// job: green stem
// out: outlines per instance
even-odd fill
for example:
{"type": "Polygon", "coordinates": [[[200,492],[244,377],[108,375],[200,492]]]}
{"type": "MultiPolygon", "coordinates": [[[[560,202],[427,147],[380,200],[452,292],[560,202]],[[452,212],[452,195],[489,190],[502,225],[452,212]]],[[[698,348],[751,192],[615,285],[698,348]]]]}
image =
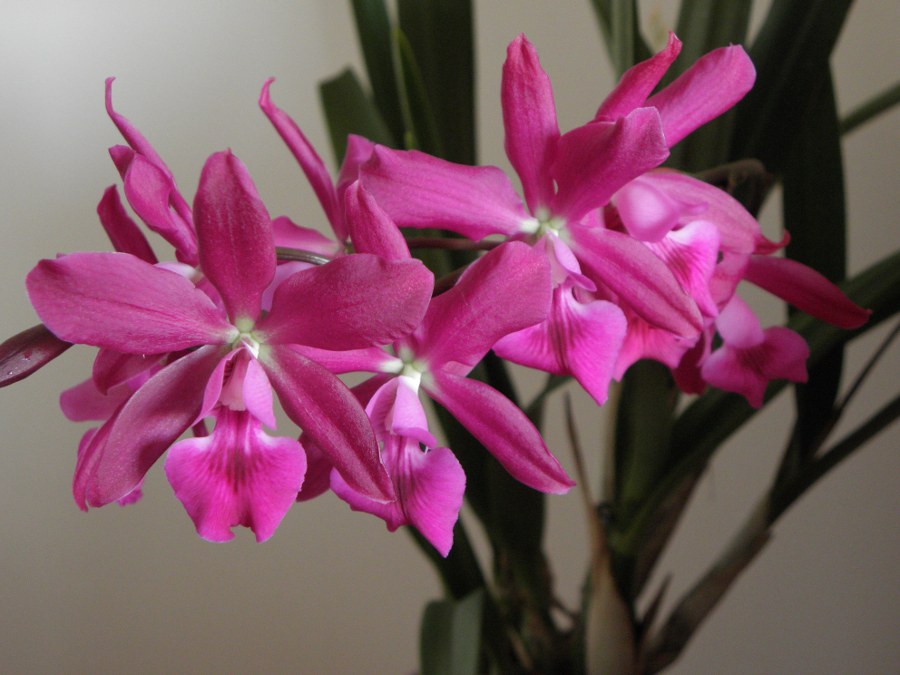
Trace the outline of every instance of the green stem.
{"type": "Polygon", "coordinates": [[[900,102],[900,82],[896,82],[893,86],[856,108],[841,121],[840,129],[842,134],[847,134],[900,102]]]}

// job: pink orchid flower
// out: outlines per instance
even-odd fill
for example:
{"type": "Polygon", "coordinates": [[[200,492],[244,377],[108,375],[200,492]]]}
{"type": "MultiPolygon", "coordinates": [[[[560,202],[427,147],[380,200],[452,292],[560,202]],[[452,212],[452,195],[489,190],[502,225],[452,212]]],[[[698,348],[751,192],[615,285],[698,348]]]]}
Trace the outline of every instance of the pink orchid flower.
{"type": "MultiPolygon", "coordinates": [[[[371,426],[356,399],[330,372],[291,347],[296,344],[337,351],[393,342],[417,326],[431,294],[432,276],[417,260],[389,262],[372,255],[347,256],[328,264],[296,273],[278,285],[269,312],[263,312],[261,298],[274,277],[276,263],[271,221],[244,166],[229,151],[210,156],[202,173],[193,209],[203,290],[184,276],[127,253],[76,253],[40,262],[27,278],[29,295],[41,319],[60,339],[128,354],[155,354],[168,363],[139,387],[93,435],[76,468],[75,497],[81,507],[105,505],[130,493],[161,454],[203,414],[213,413],[219,424],[210,441],[194,442],[191,452],[205,445],[217,459],[208,459],[206,473],[185,490],[196,505],[205,500],[207,512],[217,504],[238,525],[250,510],[263,538],[282,517],[266,501],[266,485],[273,481],[294,490],[302,479],[302,460],[287,466],[288,445],[261,438],[256,422],[220,400],[226,380],[223,359],[238,358],[247,366],[237,386],[245,388],[243,407],[253,413],[252,401],[274,388],[289,417],[311,437],[354,488],[376,500],[393,500],[393,486],[383,467],[371,426]],[[223,495],[226,485],[248,503],[226,505],[209,494],[223,495]],[[244,441],[244,454],[232,452],[235,440],[244,441]],[[254,487],[241,492],[237,482],[254,487]]],[[[270,413],[257,412],[249,417],[273,425],[270,413]]],[[[222,522],[209,524],[213,536],[222,537],[222,522]]],[[[191,464],[186,455],[175,463],[191,464]]]]}

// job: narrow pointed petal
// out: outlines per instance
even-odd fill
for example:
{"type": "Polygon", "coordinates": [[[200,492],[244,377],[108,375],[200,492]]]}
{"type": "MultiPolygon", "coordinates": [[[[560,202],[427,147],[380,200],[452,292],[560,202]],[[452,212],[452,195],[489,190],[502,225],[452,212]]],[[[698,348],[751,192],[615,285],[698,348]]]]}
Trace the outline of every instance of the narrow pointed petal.
{"type": "Polygon", "coordinates": [[[0,387],[4,387],[26,378],[67,350],[73,344],[59,339],[42,324],[38,324],[7,339],[0,346],[0,387]]]}
{"type": "Polygon", "coordinates": [[[715,351],[707,358],[701,369],[702,376],[711,386],[743,395],[753,407],[758,408],[762,405],[766,388],[769,382],[776,379],[785,379],[796,382],[806,382],[807,376],[805,364],[809,354],[809,348],[802,337],[790,329],[778,327],[765,329],[762,342],[747,348],[734,347],[726,344],[715,351]]]}
{"type": "Polygon", "coordinates": [[[357,349],[391,342],[411,332],[420,322],[429,301],[433,285],[433,275],[417,260],[389,262],[370,254],[356,254],[339,258],[325,265],[301,271],[288,278],[276,290],[271,311],[257,326],[256,332],[268,344],[296,344],[331,350],[357,349]]]}
{"type": "Polygon", "coordinates": [[[60,407],[65,417],[71,421],[107,421],[115,412],[130,396],[134,390],[126,385],[120,385],[106,393],[100,391],[92,380],[88,379],[81,383],[65,390],[60,395],[60,407]]]}
{"type": "Polygon", "coordinates": [[[340,168],[335,187],[339,204],[343,203],[345,191],[349,185],[359,180],[362,167],[371,157],[376,145],[364,137],[354,134],[348,134],[347,145],[344,158],[340,168]]]}
{"type": "Polygon", "coordinates": [[[239,525],[251,528],[259,543],[271,537],[294,502],[301,487],[306,469],[305,457],[300,443],[296,439],[268,436],[250,414],[221,408],[217,416],[216,428],[210,436],[184,440],[174,445],[167,456],[165,467],[167,477],[174,491],[193,521],[200,536],[210,541],[223,542],[233,538],[232,527],[239,525]]]}
{"type": "Polygon", "coordinates": [[[531,219],[506,175],[497,167],[471,167],[445,161],[417,151],[399,151],[377,146],[370,160],[362,167],[361,184],[373,195],[380,205],[400,227],[441,228],[450,230],[477,241],[491,234],[512,235],[521,232],[523,223],[531,219]]]}
{"type": "Polygon", "coordinates": [[[233,323],[243,319],[253,321],[259,316],[262,294],[274,276],[276,263],[273,234],[269,215],[245,167],[230,151],[213,154],[204,165],[194,203],[194,220],[199,242],[200,265],[204,273],[220,293],[233,323]]]}
{"type": "Polygon", "coordinates": [[[270,88],[274,78],[270,78],[264,84],[259,99],[259,105],[298,162],[307,179],[312,187],[331,225],[340,240],[346,239],[347,232],[343,230],[339,211],[339,204],[331,178],[325,164],[294,121],[271,101],[270,88]]]}
{"type": "Polygon", "coordinates": [[[115,250],[120,252],[129,253],[151,264],[155,264],[158,260],[145,237],[136,224],[130,217],[122,204],[116,186],[111,186],[105,190],[102,198],[97,207],[97,211],[101,224],[106,232],[115,250]]]}
{"type": "Polygon", "coordinates": [[[127,354],[107,349],[100,349],[94,361],[92,371],[92,379],[99,392],[105,393],[111,388],[153,367],[159,360],[158,356],[139,354],[127,354]]]}
{"type": "Polygon", "coordinates": [[[279,216],[272,221],[272,229],[276,246],[296,249],[315,253],[330,259],[338,256],[343,250],[341,244],[327,237],[317,230],[300,226],[294,223],[287,216],[279,216]]]}
{"type": "Polygon", "coordinates": [[[165,174],[168,178],[172,179],[172,173],[149,142],[128,119],[114,110],[112,103],[112,87],[115,77],[108,77],[105,82],[105,104],[107,113],[130,147],[137,153],[144,156],[165,174]]]}
{"type": "Polygon", "coordinates": [[[626,320],[622,310],[612,303],[602,300],[580,303],[574,297],[570,288],[558,287],[555,291],[550,315],[544,322],[509,335],[494,345],[497,355],[510,361],[558,375],[572,375],[600,406],[607,400],[609,386],[626,329],[626,320]]]}
{"type": "Polygon", "coordinates": [[[556,458],[551,454],[539,432],[520,409],[500,393],[485,383],[438,370],[427,390],[430,396],[445,408],[497,459],[512,476],[524,484],[537,490],[549,493],[565,493],[574,485],[556,458]]]}
{"type": "Polygon", "coordinates": [[[733,107],[752,88],[756,75],[753,63],[740,45],[735,45],[714,50],[697,60],[689,69],[661,91],[647,100],[646,105],[656,107],[660,113],[667,143],[671,147],[699,127],[733,107]]]}
{"type": "Polygon", "coordinates": [[[335,351],[314,348],[303,345],[290,345],[290,348],[297,351],[306,357],[320,364],[334,374],[340,374],[354,372],[399,372],[402,365],[398,359],[377,347],[359,349],[335,351]]]}
{"type": "Polygon", "coordinates": [[[635,65],[625,72],[617,85],[601,105],[596,114],[595,119],[614,119],[625,116],[635,109],[644,106],[644,102],[658,84],[681,50],[682,42],[670,31],[666,47],[655,55],[635,65]]]}
{"type": "Polygon", "coordinates": [[[503,67],[501,94],[505,136],[505,149],[512,165],[521,179],[526,202],[533,213],[540,207],[548,208],[555,190],[549,170],[555,150],[556,143],[560,135],[550,79],[540,64],[537,52],[525,36],[520,34],[507,48],[507,57],[503,67]]]}
{"type": "Polygon", "coordinates": [[[719,311],[710,293],[709,286],[718,257],[720,240],[717,228],[713,223],[702,220],[696,220],[681,228],[674,231],[657,243],[647,245],[654,253],[666,263],[683,289],[697,304],[699,309],[705,316],[714,317],[719,311]]]}
{"type": "Polygon", "coordinates": [[[207,345],[164,367],[135,392],[114,416],[98,430],[90,456],[76,468],[74,488],[76,499],[83,507],[100,506],[122,498],[138,486],[148,470],[157,460],[197,418],[207,379],[223,355],[221,347],[207,345]]]}
{"type": "Polygon", "coordinates": [[[794,260],[778,257],[751,256],[743,278],[768,291],[804,312],[824,321],[844,329],[857,328],[866,322],[871,312],[856,305],[838,288],[815,270],[794,260]]]}
{"type": "Polygon", "coordinates": [[[549,309],[551,296],[550,270],[546,255],[540,250],[521,242],[507,242],[489,252],[467,269],[453,288],[432,300],[417,336],[419,344],[416,355],[427,360],[431,369],[452,362],[456,364],[454,371],[461,375],[467,374],[501,337],[544,320],[549,309]]]}
{"type": "Polygon", "coordinates": [[[259,362],[253,358],[248,358],[246,372],[244,376],[242,392],[243,400],[247,410],[255,419],[273,430],[277,425],[274,411],[272,386],[259,362]]]}
{"type": "Polygon", "coordinates": [[[566,133],[559,139],[555,160],[550,171],[559,188],[551,209],[553,213],[562,215],[571,221],[577,220],[592,210],[606,205],[615,192],[633,179],[658,166],[669,156],[658,112],[651,108],[640,108],[617,120],[592,122],[566,133]]]}
{"type": "Polygon", "coordinates": [[[576,254],[589,276],[610,288],[634,311],[652,325],[672,332],[681,337],[696,337],[703,325],[700,313],[695,302],[682,288],[667,266],[643,244],[622,233],[608,230],[586,230],[572,228],[576,254]]]}
{"type": "Polygon", "coordinates": [[[230,340],[235,330],[207,296],[184,277],[124,253],[75,253],[52,260],[43,260],[29,273],[26,282],[30,299],[38,314],[53,333],[67,341],[104,347],[124,353],[141,354],[161,354],[204,344],[220,344],[230,340]]]}
{"type": "Polygon", "coordinates": [[[396,225],[365,189],[356,181],[349,186],[344,194],[344,211],[351,241],[356,252],[375,254],[387,260],[404,260],[410,258],[409,250],[404,238],[396,225]]]}
{"type": "Polygon", "coordinates": [[[366,496],[379,501],[389,501],[395,498],[391,481],[382,464],[374,434],[364,411],[355,397],[345,385],[326,369],[289,348],[283,347],[265,347],[260,359],[286,413],[325,454],[349,485],[366,496]]]}

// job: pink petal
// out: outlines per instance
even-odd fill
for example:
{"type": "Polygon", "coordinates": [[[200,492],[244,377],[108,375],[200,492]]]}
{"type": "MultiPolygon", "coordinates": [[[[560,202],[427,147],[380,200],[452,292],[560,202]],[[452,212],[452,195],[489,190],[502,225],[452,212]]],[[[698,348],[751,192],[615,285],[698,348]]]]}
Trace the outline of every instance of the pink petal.
{"type": "Polygon", "coordinates": [[[324,453],[352,488],[376,500],[389,501],[395,498],[393,487],[381,461],[373,431],[364,411],[354,396],[344,384],[321,366],[286,347],[264,347],[261,357],[261,361],[286,413],[324,453]]]}
{"type": "Polygon", "coordinates": [[[735,45],[714,50],[697,60],[689,69],[661,91],[647,100],[646,105],[656,107],[660,113],[667,142],[670,148],[693,131],[731,108],[752,88],[756,75],[753,63],[740,45],[735,45]]]}
{"type": "Polygon", "coordinates": [[[296,249],[315,253],[330,259],[338,256],[344,250],[341,244],[327,237],[317,230],[300,226],[294,223],[287,216],[279,216],[272,221],[272,229],[276,246],[296,249]]]}
{"type": "Polygon", "coordinates": [[[26,282],[30,299],[42,321],[59,337],[67,341],[104,347],[125,353],[160,354],[203,344],[221,344],[231,339],[235,330],[205,294],[183,277],[125,253],[75,253],[52,260],[43,260],[29,273],[26,282]]]}
{"type": "Polygon", "coordinates": [[[146,138],[133,126],[129,120],[114,110],[112,103],[112,87],[115,77],[108,77],[105,82],[105,104],[107,113],[128,144],[134,151],[147,159],[170,179],[173,177],[171,172],[146,138]]]}
{"type": "Polygon", "coordinates": [[[344,193],[344,211],[351,241],[356,252],[375,254],[387,260],[404,260],[410,258],[409,250],[404,238],[395,224],[367,191],[356,181],[349,186],[344,193]]]}
{"type": "Polygon", "coordinates": [[[467,374],[501,337],[543,320],[549,308],[551,287],[548,262],[544,253],[521,242],[507,242],[489,252],[469,267],[453,288],[433,299],[416,337],[419,343],[415,350],[418,357],[426,359],[431,369],[451,362],[458,364],[453,370],[461,375],[467,374]]]}
{"type": "Polygon", "coordinates": [[[517,480],[539,491],[551,493],[565,493],[574,485],[555,457],[551,454],[538,431],[523,412],[503,395],[484,383],[442,371],[434,373],[433,384],[428,384],[427,391],[436,401],[450,412],[506,469],[517,480]]]}
{"type": "Polygon", "coordinates": [[[550,316],[544,322],[509,335],[495,344],[494,349],[498,356],[516,363],[559,375],[573,375],[600,406],[606,401],[613,370],[626,329],[625,315],[615,304],[603,300],[581,303],[575,299],[569,286],[555,288],[550,316]]]}
{"type": "Polygon", "coordinates": [[[667,44],[660,52],[632,67],[624,73],[616,87],[604,101],[598,110],[595,119],[614,119],[626,116],[633,110],[644,106],[644,102],[660,81],[681,50],[682,42],[670,31],[667,44]]]}
{"type": "Polygon", "coordinates": [[[169,446],[196,420],[207,378],[223,355],[220,347],[207,345],[164,367],[135,392],[113,417],[100,428],[92,441],[92,449],[77,466],[73,490],[80,507],[100,506],[122,498],[138,486],[148,470],[169,446]]]}
{"type": "Polygon", "coordinates": [[[622,233],[609,230],[571,228],[575,253],[589,276],[610,288],[635,312],[653,326],[667,330],[683,337],[694,337],[702,327],[702,320],[696,304],[683,290],[675,277],[665,264],[643,244],[622,233]]]}
{"type": "Polygon", "coordinates": [[[413,525],[445,558],[453,544],[453,530],[462,504],[466,481],[463,469],[451,451],[446,448],[422,451],[416,441],[402,436],[394,436],[384,447],[385,461],[401,499],[387,504],[381,504],[365,498],[349,488],[338,473],[332,474],[332,490],[355,510],[370,513],[384,519],[390,532],[405,524],[413,525]]]}
{"type": "Polygon", "coordinates": [[[388,436],[407,436],[429,447],[435,447],[438,443],[428,429],[427,418],[415,386],[411,386],[408,377],[400,376],[388,379],[372,396],[365,407],[378,439],[383,440],[388,436]]]}
{"type": "Polygon", "coordinates": [[[54,335],[42,324],[38,324],[7,339],[0,346],[0,387],[4,387],[23,379],[35,372],[71,347],[71,343],[62,341],[54,335]]]}
{"type": "Polygon", "coordinates": [[[613,202],[626,229],[632,237],[645,242],[657,242],[667,235],[678,223],[684,208],[683,203],[656,187],[653,181],[646,179],[654,174],[651,172],[635,179],[628,183],[615,194],[613,202]]]}
{"type": "Polygon", "coordinates": [[[260,312],[262,294],[274,276],[276,263],[273,235],[270,218],[245,167],[230,151],[213,154],[204,165],[194,203],[194,220],[199,241],[200,265],[204,273],[220,293],[233,323],[243,320],[255,321],[260,312]]]}
{"type": "Polygon", "coordinates": [[[344,192],[348,186],[359,179],[362,165],[370,159],[375,148],[375,144],[364,137],[354,134],[349,134],[347,138],[347,146],[336,184],[338,203],[342,205],[344,198],[344,192]]]}
{"type": "Polygon", "coordinates": [[[371,159],[362,167],[361,184],[375,197],[379,204],[400,227],[448,229],[474,240],[479,240],[491,234],[513,235],[521,231],[523,225],[530,217],[505,174],[497,167],[471,167],[445,161],[417,151],[396,151],[377,145],[371,159]]]}
{"type": "Polygon", "coordinates": [[[555,190],[549,171],[559,133],[550,79],[540,64],[536,50],[524,35],[520,34],[507,48],[507,57],[504,64],[501,93],[505,135],[505,149],[511,163],[521,179],[526,201],[533,213],[540,207],[548,208],[555,190]]]}
{"type": "Polygon", "coordinates": [[[764,339],[764,333],[758,318],[746,302],[739,296],[735,295],[723,309],[716,319],[716,328],[724,342],[736,348],[748,348],[762,343],[764,339]]]}
{"type": "Polygon", "coordinates": [[[123,403],[130,397],[134,390],[126,384],[119,385],[106,393],[99,391],[94,382],[89,379],[77,385],[63,391],[60,395],[60,407],[64,415],[71,421],[105,421],[111,417],[119,407],[123,403]]]}
{"type": "Polygon", "coordinates": [[[105,393],[112,387],[122,383],[139,374],[144,372],[153,367],[159,362],[159,357],[150,356],[142,354],[126,354],[106,349],[100,349],[94,361],[92,372],[92,379],[99,392],[105,393]]]}
{"type": "Polygon", "coordinates": [[[657,243],[646,245],[660,258],[666,263],[684,290],[697,304],[701,312],[706,316],[713,317],[719,312],[711,295],[709,286],[717,261],[719,250],[719,234],[715,225],[709,221],[695,220],[684,227],[674,231],[657,243]]]}
{"type": "Polygon", "coordinates": [[[302,488],[297,496],[297,502],[307,501],[321,495],[329,489],[333,467],[327,456],[305,435],[301,435],[300,442],[306,455],[307,469],[302,488]]]}
{"type": "Polygon", "coordinates": [[[296,344],[331,350],[355,349],[392,342],[409,333],[418,325],[429,301],[433,285],[433,275],[417,260],[389,262],[370,254],[355,254],[339,258],[325,265],[301,271],[288,278],[276,290],[270,314],[260,321],[255,332],[268,344],[296,344]]]}
{"type": "Polygon", "coordinates": [[[291,349],[296,350],[307,358],[316,362],[335,374],[340,374],[352,372],[384,372],[392,365],[399,364],[399,360],[378,347],[360,349],[337,351],[318,349],[302,345],[290,345],[291,349]]]}
{"type": "Polygon", "coordinates": [[[744,275],[745,279],[779,297],[800,310],[817,318],[841,328],[850,329],[857,328],[866,322],[871,312],[856,305],[838,288],[815,270],[794,260],[778,257],[751,256],[744,275]]]}
{"type": "Polygon", "coordinates": [[[224,542],[233,538],[231,527],[241,525],[252,529],[259,543],[271,537],[294,502],[301,487],[306,469],[305,457],[300,442],[290,438],[268,436],[251,415],[222,408],[218,411],[216,427],[210,436],[185,440],[175,444],[169,452],[165,465],[168,480],[193,521],[200,536],[211,541],[224,542]]]}
{"type": "Polygon", "coordinates": [[[339,211],[339,204],[332,181],[326,166],[295,122],[285,113],[272,103],[269,91],[274,78],[269,78],[264,84],[259,99],[259,105],[298,162],[315,193],[333,229],[341,241],[346,239],[347,233],[342,226],[342,222],[339,211]]]}
{"type": "Polygon", "coordinates": [[[766,387],[770,380],[785,379],[796,382],[805,382],[807,378],[805,363],[809,354],[808,346],[801,336],[787,328],[773,327],[765,330],[763,341],[752,347],[738,348],[725,344],[707,358],[701,369],[702,376],[711,386],[743,395],[753,407],[758,408],[762,405],[766,387]]]}
{"type": "Polygon", "coordinates": [[[120,252],[129,253],[151,264],[156,264],[157,258],[143,234],[124,209],[115,186],[111,186],[105,190],[102,198],[97,207],[97,211],[101,224],[106,232],[115,250],[120,252]]]}
{"type": "Polygon", "coordinates": [[[651,359],[664,364],[671,368],[675,368],[681,361],[686,352],[690,350],[695,342],[695,338],[681,338],[666,330],[662,330],[651,325],[632,312],[626,312],[627,324],[627,329],[618,358],[613,371],[613,379],[621,380],[628,368],[640,359],[651,359]]]}
{"type": "Polygon", "coordinates": [[[556,157],[550,171],[559,188],[550,211],[564,216],[571,221],[578,220],[589,211],[605,205],[615,193],[628,182],[662,163],[669,156],[658,113],[653,108],[639,108],[614,122],[608,121],[592,122],[566,133],[558,141],[556,157]]]}

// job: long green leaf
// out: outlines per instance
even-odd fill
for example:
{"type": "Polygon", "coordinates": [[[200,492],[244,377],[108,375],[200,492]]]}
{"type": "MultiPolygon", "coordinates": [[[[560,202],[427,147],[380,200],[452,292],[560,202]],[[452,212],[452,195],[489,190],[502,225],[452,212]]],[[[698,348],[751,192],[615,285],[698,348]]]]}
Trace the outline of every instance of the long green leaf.
{"type": "Polygon", "coordinates": [[[406,149],[417,149],[440,157],[443,153],[443,147],[434,110],[427,94],[420,67],[409,41],[403,32],[399,29],[394,32],[398,59],[400,100],[403,113],[405,132],[403,144],[406,149]]]}
{"type": "Polygon", "coordinates": [[[888,89],[862,104],[846,116],[841,122],[841,133],[845,134],[850,132],[900,103],[900,81],[888,89]]]}
{"type": "Polygon", "coordinates": [[[451,161],[468,164],[475,164],[474,63],[473,25],[471,0],[398,0],[398,15],[400,29],[408,41],[413,59],[418,66],[425,95],[434,117],[437,135],[440,140],[440,156],[451,161]]]}
{"type": "Polygon", "coordinates": [[[458,601],[449,600],[433,601],[426,606],[421,626],[420,645],[420,659],[422,675],[476,675],[479,671],[479,661],[484,595],[483,590],[479,590],[458,601]]]}
{"type": "Polygon", "coordinates": [[[612,61],[616,74],[620,76],[634,64],[649,57],[650,51],[641,34],[638,7],[636,0],[591,0],[608,53],[612,61]]]}
{"type": "MultiPolygon", "coordinates": [[[[683,42],[682,50],[679,58],[668,71],[662,83],[669,83],[703,55],[714,49],[732,44],[743,44],[746,37],[753,0],[692,0],[681,4],[676,33],[683,42]]],[[[729,112],[699,129],[673,148],[668,164],[673,167],[689,171],[696,171],[727,162],[734,120],[734,112],[729,112]]]]}
{"type": "Polygon", "coordinates": [[[359,43],[361,47],[374,100],[383,118],[393,137],[398,141],[403,138],[404,129],[393,62],[392,35],[390,21],[384,0],[351,0],[359,43]]]}
{"type": "Polygon", "coordinates": [[[757,38],[749,53],[758,71],[755,87],[738,106],[732,143],[731,159],[753,157],[761,160],[769,171],[780,173],[784,166],[785,154],[792,136],[803,123],[802,116],[827,74],[827,62],[844,22],[852,0],[781,0],[773,3],[757,38]]]}
{"type": "Polygon", "coordinates": [[[375,106],[364,91],[356,75],[348,68],[335,77],[320,83],[319,88],[321,102],[327,122],[333,150],[339,164],[346,150],[348,133],[359,134],[377,143],[388,145],[394,145],[393,137],[375,106]]]}

